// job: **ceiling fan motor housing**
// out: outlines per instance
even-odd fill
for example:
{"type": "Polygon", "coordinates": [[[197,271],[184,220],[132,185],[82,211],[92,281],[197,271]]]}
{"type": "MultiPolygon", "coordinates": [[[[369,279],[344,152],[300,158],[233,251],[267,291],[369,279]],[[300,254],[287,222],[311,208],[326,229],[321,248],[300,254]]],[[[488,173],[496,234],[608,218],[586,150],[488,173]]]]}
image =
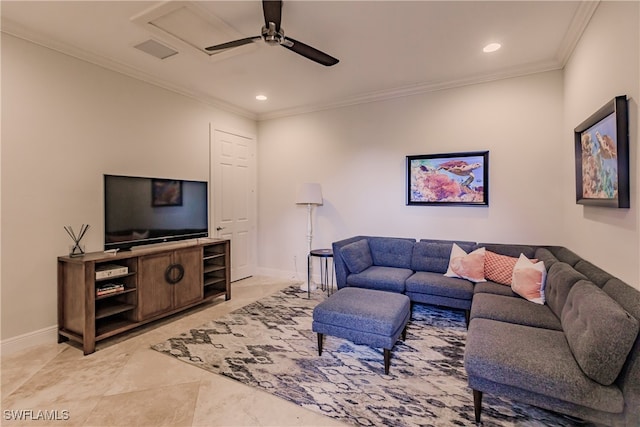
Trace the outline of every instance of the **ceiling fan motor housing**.
{"type": "Polygon", "coordinates": [[[280,31],[277,31],[275,23],[269,21],[269,26],[263,26],[261,33],[263,39],[268,45],[273,46],[281,44],[285,39],[284,35],[284,31],[281,27],[280,31]]]}

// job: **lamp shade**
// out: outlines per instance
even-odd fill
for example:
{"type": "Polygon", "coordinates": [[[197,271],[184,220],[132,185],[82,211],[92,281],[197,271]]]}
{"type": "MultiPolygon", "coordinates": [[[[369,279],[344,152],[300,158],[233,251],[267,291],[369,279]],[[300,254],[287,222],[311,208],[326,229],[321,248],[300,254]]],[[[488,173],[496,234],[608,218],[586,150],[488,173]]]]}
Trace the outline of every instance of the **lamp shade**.
{"type": "Polygon", "coordinates": [[[299,188],[297,194],[296,200],[296,204],[307,204],[322,205],[323,203],[322,193],[320,184],[316,183],[303,183],[299,188]]]}

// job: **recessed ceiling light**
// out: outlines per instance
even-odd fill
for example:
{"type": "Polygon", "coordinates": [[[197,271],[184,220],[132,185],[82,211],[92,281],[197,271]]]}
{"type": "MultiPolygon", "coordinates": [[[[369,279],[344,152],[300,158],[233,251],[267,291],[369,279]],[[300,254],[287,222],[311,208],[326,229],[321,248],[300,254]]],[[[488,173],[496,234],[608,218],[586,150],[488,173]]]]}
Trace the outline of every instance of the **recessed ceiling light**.
{"type": "Polygon", "coordinates": [[[257,95],[255,98],[256,100],[261,101],[265,101],[267,100],[267,96],[265,95],[257,95]]]}
{"type": "Polygon", "coordinates": [[[499,43],[490,43],[483,48],[483,52],[488,53],[494,52],[500,49],[501,48],[501,44],[499,43]]]}

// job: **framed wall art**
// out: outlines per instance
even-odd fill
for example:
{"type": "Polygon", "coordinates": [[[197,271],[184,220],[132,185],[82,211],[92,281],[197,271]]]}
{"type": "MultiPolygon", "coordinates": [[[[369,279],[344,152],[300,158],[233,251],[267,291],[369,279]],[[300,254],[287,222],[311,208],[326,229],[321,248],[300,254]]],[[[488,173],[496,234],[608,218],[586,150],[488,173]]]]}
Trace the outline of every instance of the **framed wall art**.
{"type": "Polygon", "coordinates": [[[576,180],[576,204],[621,208],[630,208],[629,171],[628,109],[626,96],[617,96],[574,129],[576,180]]]}
{"type": "Polygon", "coordinates": [[[488,151],[407,156],[406,160],[407,180],[407,205],[467,205],[488,206],[488,183],[489,179],[488,168],[488,151]]]}
{"type": "Polygon", "coordinates": [[[154,179],[152,181],[152,207],[175,206],[182,206],[182,181],[178,180],[154,179]]]}

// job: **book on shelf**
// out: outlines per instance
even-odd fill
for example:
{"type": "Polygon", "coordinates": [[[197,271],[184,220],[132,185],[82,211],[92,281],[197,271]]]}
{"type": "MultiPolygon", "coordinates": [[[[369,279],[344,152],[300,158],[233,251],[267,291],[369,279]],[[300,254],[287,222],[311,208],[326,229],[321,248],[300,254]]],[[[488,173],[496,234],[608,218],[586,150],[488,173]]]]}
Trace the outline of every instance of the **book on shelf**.
{"type": "Polygon", "coordinates": [[[119,284],[109,283],[111,284],[102,285],[96,288],[96,295],[99,296],[106,295],[114,293],[121,292],[125,290],[125,288],[124,284],[119,284]]]}
{"type": "Polygon", "coordinates": [[[96,296],[102,296],[115,294],[124,291],[124,289],[112,289],[114,290],[98,291],[97,290],[96,296]]]}
{"type": "Polygon", "coordinates": [[[102,264],[96,266],[95,276],[97,280],[117,276],[124,275],[128,274],[128,267],[116,264],[102,264]]]}

